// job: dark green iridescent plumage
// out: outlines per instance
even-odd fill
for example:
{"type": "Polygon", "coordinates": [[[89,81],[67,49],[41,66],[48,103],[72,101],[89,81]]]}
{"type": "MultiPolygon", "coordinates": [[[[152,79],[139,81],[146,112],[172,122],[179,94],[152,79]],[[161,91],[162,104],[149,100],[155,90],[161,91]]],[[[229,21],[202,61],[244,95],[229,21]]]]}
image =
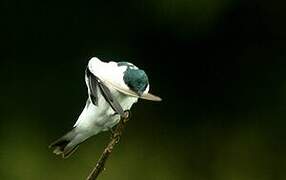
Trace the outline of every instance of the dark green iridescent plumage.
{"type": "Polygon", "coordinates": [[[129,88],[135,92],[140,96],[142,95],[144,91],[147,87],[149,82],[146,74],[143,70],[137,69],[133,69],[128,67],[124,73],[123,79],[124,79],[125,84],[127,84],[129,88]]]}

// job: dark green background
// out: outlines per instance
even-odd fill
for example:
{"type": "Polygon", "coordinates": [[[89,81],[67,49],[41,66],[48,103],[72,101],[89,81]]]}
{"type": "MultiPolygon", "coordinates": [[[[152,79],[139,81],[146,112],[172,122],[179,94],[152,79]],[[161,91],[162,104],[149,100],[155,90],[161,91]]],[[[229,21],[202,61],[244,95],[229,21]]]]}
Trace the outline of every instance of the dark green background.
{"type": "Polygon", "coordinates": [[[161,180],[185,179],[202,180],[285,180],[286,157],[285,153],[286,99],[286,80],[285,63],[286,51],[285,5],[274,1],[202,0],[175,0],[102,1],[19,1],[1,0],[0,5],[0,41],[1,45],[0,84],[0,135],[1,139],[0,160],[0,179],[6,180],[57,179],[84,179],[95,164],[109,138],[109,133],[103,133],[83,143],[73,156],[65,160],[56,157],[47,146],[54,140],[70,130],[84,106],[87,95],[84,79],[84,71],[89,59],[95,56],[107,61],[130,61],[145,70],[149,76],[152,92],[162,97],[162,102],[139,101],[132,109],[133,114],[121,141],[114,151],[100,179],[161,180]]]}

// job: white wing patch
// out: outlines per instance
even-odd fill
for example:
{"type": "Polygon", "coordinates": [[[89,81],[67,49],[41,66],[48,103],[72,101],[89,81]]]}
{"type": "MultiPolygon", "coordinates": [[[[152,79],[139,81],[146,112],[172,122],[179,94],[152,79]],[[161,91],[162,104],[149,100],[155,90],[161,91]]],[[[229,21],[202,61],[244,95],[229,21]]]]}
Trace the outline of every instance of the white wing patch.
{"type": "Polygon", "coordinates": [[[124,83],[123,79],[124,71],[128,68],[125,66],[117,66],[117,63],[113,62],[113,61],[106,63],[99,60],[98,58],[94,57],[89,62],[88,66],[91,72],[101,80],[101,81],[106,82],[110,82],[109,85],[112,81],[112,84],[123,89],[129,89],[127,85],[124,83]]]}
{"type": "MultiPolygon", "coordinates": [[[[107,85],[109,88],[113,88],[125,94],[135,97],[140,97],[126,85],[123,79],[124,74],[125,70],[126,72],[127,66],[118,66],[116,62],[111,61],[107,63],[100,61],[98,58],[94,57],[89,61],[88,66],[91,72],[107,85]]],[[[141,97],[139,98],[156,101],[161,101],[161,98],[152,94],[148,93],[149,89],[149,84],[148,86],[141,97]]],[[[134,66],[133,69],[138,69],[137,67],[130,63],[130,64],[134,66]]],[[[132,66],[128,67],[131,68],[132,66]]]]}

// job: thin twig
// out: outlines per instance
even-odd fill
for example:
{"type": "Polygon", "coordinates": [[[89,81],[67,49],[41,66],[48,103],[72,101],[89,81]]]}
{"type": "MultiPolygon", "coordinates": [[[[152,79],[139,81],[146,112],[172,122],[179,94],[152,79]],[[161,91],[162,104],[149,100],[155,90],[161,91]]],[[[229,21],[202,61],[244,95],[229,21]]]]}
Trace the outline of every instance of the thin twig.
{"type": "Polygon", "coordinates": [[[87,180],[96,180],[99,175],[104,169],[105,164],[108,158],[111,154],[113,149],[115,146],[119,141],[125,127],[126,123],[130,117],[130,112],[128,111],[126,111],[124,115],[120,120],[116,127],[111,136],[111,140],[110,141],[104,150],[99,159],[97,162],[96,166],[93,169],[89,175],[86,179],[87,180]]]}

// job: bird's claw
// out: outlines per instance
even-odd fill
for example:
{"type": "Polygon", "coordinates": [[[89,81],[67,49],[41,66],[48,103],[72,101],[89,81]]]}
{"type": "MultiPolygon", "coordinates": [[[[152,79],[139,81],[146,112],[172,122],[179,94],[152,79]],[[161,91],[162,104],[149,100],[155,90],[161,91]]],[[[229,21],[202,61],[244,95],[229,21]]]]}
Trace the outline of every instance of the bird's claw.
{"type": "Polygon", "coordinates": [[[131,111],[130,110],[126,110],[125,109],[124,114],[122,117],[124,121],[125,122],[129,121],[128,120],[131,116],[131,111]]]}
{"type": "Polygon", "coordinates": [[[110,129],[109,127],[109,130],[112,136],[116,135],[115,134],[115,130],[116,128],[115,127],[111,127],[110,129]]]}

